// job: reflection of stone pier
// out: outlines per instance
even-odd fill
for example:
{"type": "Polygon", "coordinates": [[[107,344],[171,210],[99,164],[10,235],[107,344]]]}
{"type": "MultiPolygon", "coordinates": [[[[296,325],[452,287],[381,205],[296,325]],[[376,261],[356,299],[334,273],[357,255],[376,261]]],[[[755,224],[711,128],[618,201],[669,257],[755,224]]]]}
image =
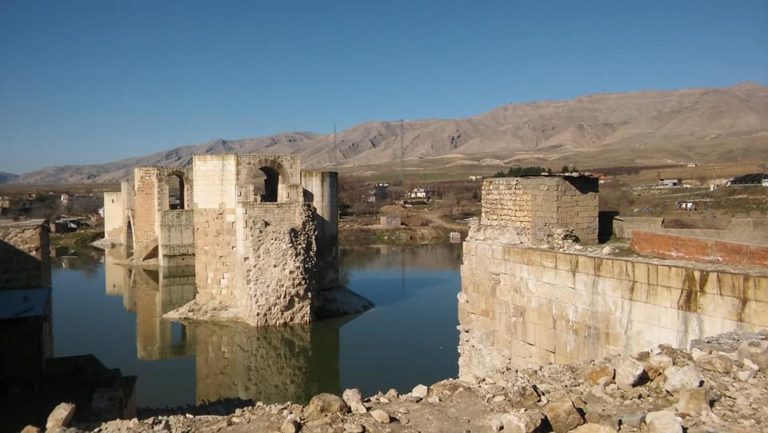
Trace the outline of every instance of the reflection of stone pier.
{"type": "Polygon", "coordinates": [[[122,296],[125,309],[136,313],[137,354],[140,359],[155,360],[191,356],[191,350],[187,343],[189,338],[185,325],[164,319],[164,314],[182,306],[195,298],[195,285],[194,266],[151,269],[133,268],[120,264],[125,262],[124,250],[112,249],[105,252],[105,281],[107,294],[122,296]]]}
{"type": "Polygon", "coordinates": [[[253,328],[246,325],[234,323],[208,324],[203,326],[196,324],[190,325],[190,331],[194,336],[196,347],[196,386],[198,403],[234,397],[268,403],[288,401],[303,402],[319,392],[338,392],[339,386],[338,361],[338,327],[313,330],[312,325],[297,325],[253,328]]]}
{"type": "Polygon", "coordinates": [[[105,277],[107,294],[123,296],[125,309],[136,313],[137,358],[147,360],[159,360],[180,357],[196,357],[196,399],[198,403],[227,398],[237,398],[268,402],[303,401],[320,392],[339,392],[339,329],[343,321],[335,320],[319,323],[256,328],[240,322],[175,322],[162,318],[165,313],[189,302],[195,297],[195,276],[193,267],[164,267],[150,269],[125,266],[125,252],[118,248],[105,251],[105,277]]]}

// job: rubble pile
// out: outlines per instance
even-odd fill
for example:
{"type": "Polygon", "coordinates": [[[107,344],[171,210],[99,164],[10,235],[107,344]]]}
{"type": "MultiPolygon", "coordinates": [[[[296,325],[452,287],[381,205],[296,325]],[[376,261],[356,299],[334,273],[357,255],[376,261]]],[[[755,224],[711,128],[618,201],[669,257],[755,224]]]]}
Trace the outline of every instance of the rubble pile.
{"type": "Polygon", "coordinates": [[[154,416],[143,419],[117,420],[94,426],[58,427],[58,431],[79,431],[83,429],[97,433],[138,432],[280,432],[284,433],[313,432],[359,433],[366,432],[486,432],[524,433],[545,432],[603,433],[622,432],[666,433],[756,432],[768,424],[768,331],[756,333],[731,333],[693,342],[691,350],[681,350],[665,345],[630,356],[618,355],[588,362],[569,365],[551,365],[528,369],[509,369],[496,381],[481,379],[474,383],[448,379],[429,386],[418,385],[410,392],[401,395],[394,389],[364,399],[357,389],[347,389],[342,395],[318,394],[306,405],[288,403],[267,405],[260,403],[236,410],[226,415],[190,415],[154,416]]]}

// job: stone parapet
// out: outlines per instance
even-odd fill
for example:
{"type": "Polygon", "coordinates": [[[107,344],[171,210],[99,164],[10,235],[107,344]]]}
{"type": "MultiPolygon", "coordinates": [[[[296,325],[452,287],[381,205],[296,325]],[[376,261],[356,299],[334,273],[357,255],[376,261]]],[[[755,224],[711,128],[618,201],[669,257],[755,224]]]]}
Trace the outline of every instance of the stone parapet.
{"type": "Polygon", "coordinates": [[[757,266],[768,267],[768,246],[734,242],[709,238],[686,236],[664,233],[633,230],[631,237],[631,248],[639,254],[665,258],[742,266],[757,266]]]}

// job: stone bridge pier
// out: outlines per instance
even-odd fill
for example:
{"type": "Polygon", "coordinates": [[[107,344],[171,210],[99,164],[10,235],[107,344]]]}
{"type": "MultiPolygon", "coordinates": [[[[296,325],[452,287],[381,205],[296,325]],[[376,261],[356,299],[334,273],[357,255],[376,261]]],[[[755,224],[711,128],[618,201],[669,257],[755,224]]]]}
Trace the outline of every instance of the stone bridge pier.
{"type": "Polygon", "coordinates": [[[305,323],[318,318],[356,313],[370,308],[371,303],[339,286],[338,267],[337,174],[333,172],[302,171],[298,155],[232,155],[195,155],[189,168],[139,167],[135,169],[133,187],[124,184],[121,193],[105,193],[105,236],[114,242],[133,246],[133,263],[145,263],[156,258],[160,267],[195,265],[196,300],[178,311],[179,317],[215,319],[239,319],[254,325],[273,325],[291,323],[305,323]]]}

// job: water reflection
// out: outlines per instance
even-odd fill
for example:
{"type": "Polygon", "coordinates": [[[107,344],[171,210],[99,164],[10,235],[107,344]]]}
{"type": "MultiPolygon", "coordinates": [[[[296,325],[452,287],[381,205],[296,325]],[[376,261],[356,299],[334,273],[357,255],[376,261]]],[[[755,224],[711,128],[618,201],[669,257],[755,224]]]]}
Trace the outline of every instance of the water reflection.
{"type": "Polygon", "coordinates": [[[103,257],[86,264],[84,259],[73,260],[70,268],[54,268],[54,298],[57,308],[54,318],[56,352],[67,355],[92,352],[107,365],[119,367],[126,373],[137,375],[136,398],[139,407],[179,406],[233,398],[271,402],[305,402],[319,392],[337,392],[348,387],[356,387],[369,394],[387,388],[409,389],[419,383],[430,383],[457,374],[456,294],[459,289],[458,267],[461,251],[460,246],[440,246],[343,249],[340,254],[340,266],[349,288],[376,302],[375,308],[359,316],[298,326],[254,328],[240,323],[178,323],[163,319],[165,313],[193,299],[196,293],[192,268],[142,268],[125,266],[125,252],[119,249],[105,251],[103,257]]]}
{"type": "Polygon", "coordinates": [[[219,323],[217,324],[191,325],[190,329],[196,343],[196,390],[198,403],[232,397],[269,403],[286,401],[303,402],[320,392],[339,392],[339,379],[338,356],[339,352],[338,323],[322,327],[300,325],[254,328],[238,323],[219,323]]]}
{"type": "Polygon", "coordinates": [[[144,360],[161,360],[179,357],[195,357],[195,403],[202,403],[228,398],[268,402],[305,401],[318,392],[339,392],[338,358],[339,350],[339,328],[346,320],[325,321],[321,326],[307,325],[256,328],[240,323],[220,323],[204,322],[180,323],[163,319],[164,314],[195,299],[195,279],[193,267],[180,267],[151,269],[124,267],[125,255],[120,249],[106,251],[105,260],[105,293],[111,296],[122,296],[125,309],[136,313],[136,349],[138,358],[144,360]]]}

